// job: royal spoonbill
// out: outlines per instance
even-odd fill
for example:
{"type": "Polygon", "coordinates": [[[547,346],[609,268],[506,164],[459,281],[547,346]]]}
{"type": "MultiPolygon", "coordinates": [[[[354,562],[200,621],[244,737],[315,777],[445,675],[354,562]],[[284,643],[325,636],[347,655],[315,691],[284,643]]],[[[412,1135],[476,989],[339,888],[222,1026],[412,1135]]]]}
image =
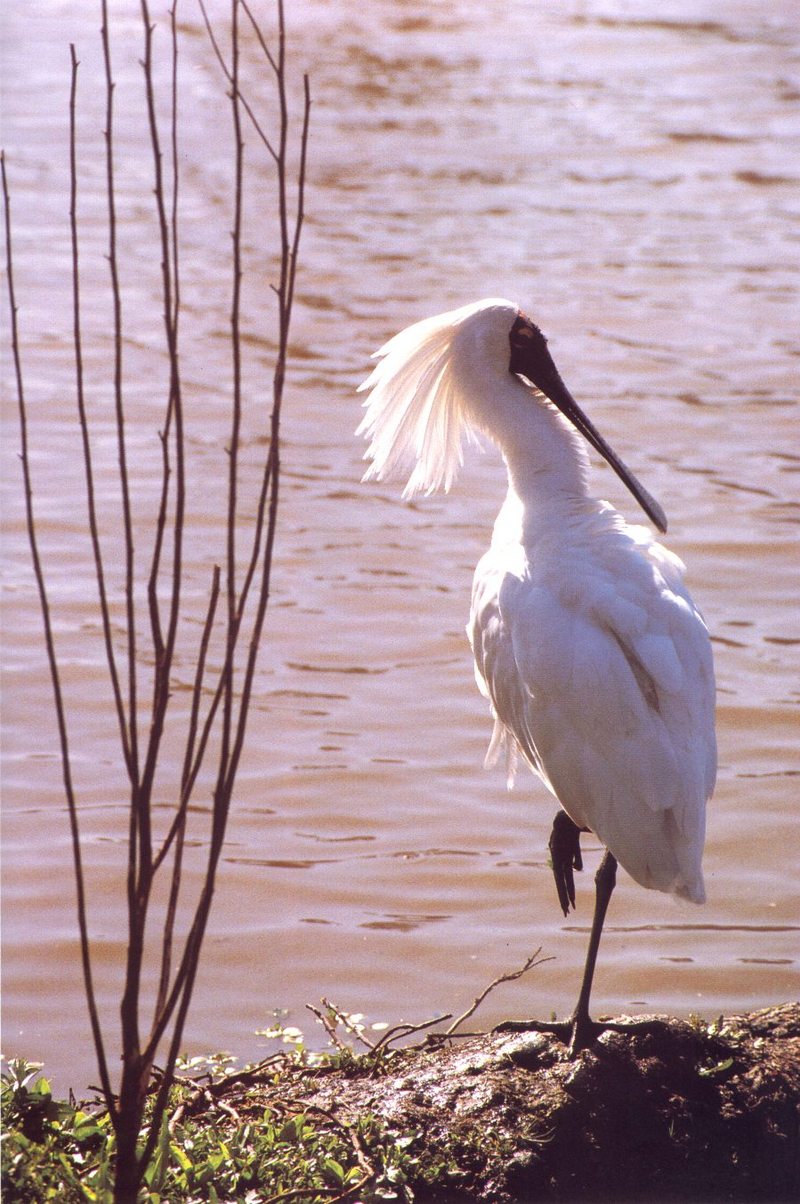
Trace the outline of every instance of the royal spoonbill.
{"type": "Polygon", "coordinates": [[[596,877],[595,909],[581,989],[573,1016],[562,1025],[519,1024],[558,1031],[574,1053],[591,1042],[602,1027],[589,1018],[589,999],[602,927],[620,863],[639,884],[699,903],[705,901],[702,867],[706,804],[715,782],[714,672],[708,631],[683,582],[683,564],[642,526],[631,525],[608,503],[588,491],[588,456],[578,431],[610,464],[660,532],[666,532],[666,515],[585,416],[561,379],[541,331],[514,303],[490,298],[414,324],[389,340],[376,354],[377,365],[360,388],[369,392],[358,434],[369,438],[367,478],[381,479],[397,469],[410,473],[403,496],[450,487],[463,460],[463,442],[481,431],[500,447],[508,471],[508,492],[494,526],[491,544],[475,570],[469,628],[478,687],[489,701],[495,722],[487,762],[506,752],[510,779],[518,752],[559,802],[549,846],[559,901],[565,915],[575,904],[573,869],[582,869],[579,832],[593,831],[606,849],[596,877]]]}

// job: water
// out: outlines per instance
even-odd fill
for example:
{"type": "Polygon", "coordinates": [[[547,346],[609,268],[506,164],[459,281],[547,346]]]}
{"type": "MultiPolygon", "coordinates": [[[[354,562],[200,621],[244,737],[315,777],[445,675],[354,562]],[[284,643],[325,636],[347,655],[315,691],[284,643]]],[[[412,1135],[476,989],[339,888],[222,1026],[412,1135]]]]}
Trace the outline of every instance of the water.
{"type": "MultiPolygon", "coordinates": [[[[227,1048],[244,1059],[260,1056],[274,1011],[320,1040],[306,1006],[324,996],[375,1021],[418,1020],[466,1008],[481,988],[539,947],[554,960],[489,996],[481,1021],[570,1010],[584,957],[597,852],[589,846],[576,914],[561,920],[545,856],[553,804],[530,776],[507,794],[502,772],[480,769],[491,725],[474,685],[464,630],[472,572],[505,489],[496,455],[473,455],[451,495],[403,505],[398,484],[362,486],[356,389],[375,347],[412,320],[490,294],[516,298],[543,325],[568,385],[670,515],[670,546],[689,563],[691,587],[713,629],[719,689],[720,779],[709,817],[706,907],[682,907],[621,877],[604,939],[594,997],[597,1012],[642,1009],[717,1015],[798,995],[798,551],[798,123],[800,30],[789,2],[630,4],[608,0],[446,4],[312,0],[288,5],[292,65],[311,72],[314,103],[308,206],[285,423],[284,484],[275,585],[241,778],[186,1041],[192,1053],[227,1048]]],[[[87,369],[104,508],[114,507],[114,450],[103,367],[108,351],[98,15],[91,6],[55,2],[10,6],[4,20],[5,123],[38,512],[70,696],[101,1007],[113,1041],[123,918],[119,879],[126,820],[84,537],[71,360],[66,132],[69,41],[79,54],[87,369]]],[[[38,614],[23,528],[13,393],[6,356],[4,796],[4,1053],[43,1059],[60,1090],[96,1081],[79,976],[68,829],[38,614]]],[[[190,470],[203,486],[190,534],[190,601],[201,610],[211,564],[221,556],[227,356],[229,117],[219,98],[218,71],[193,4],[182,3],[185,370],[190,410],[190,470]]],[[[132,112],[141,52],[136,4],[115,6],[121,245],[125,256],[126,354],[131,457],[143,549],[154,499],[164,366],[160,351],[148,158],[132,112]]],[[[247,321],[251,388],[272,360],[271,227],[250,231],[247,321]]],[[[607,468],[594,464],[596,487],[635,517],[634,504],[607,468]]],[[[247,455],[258,453],[263,417],[246,430],[247,455]]],[[[189,651],[178,667],[178,685],[192,679],[189,651]]]]}

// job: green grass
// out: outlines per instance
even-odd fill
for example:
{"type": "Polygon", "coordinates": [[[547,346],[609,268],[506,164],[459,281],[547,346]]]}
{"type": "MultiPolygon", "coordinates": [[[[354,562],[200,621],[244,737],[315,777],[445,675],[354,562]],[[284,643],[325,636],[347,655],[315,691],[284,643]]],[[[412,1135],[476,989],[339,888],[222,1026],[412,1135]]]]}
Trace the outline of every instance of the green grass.
{"type": "MultiPolygon", "coordinates": [[[[365,1203],[411,1200],[406,1184],[412,1161],[406,1150],[413,1139],[387,1132],[372,1116],[347,1125],[325,1111],[286,1100],[248,1117],[217,1103],[210,1092],[188,1078],[175,1084],[140,1199],[147,1204],[238,1201],[256,1204],[289,1200],[312,1204],[356,1198],[365,1203]]],[[[3,1140],[2,1189],[4,1203],[58,1200],[62,1204],[90,1201],[106,1204],[111,1200],[114,1139],[109,1119],[103,1108],[55,1100],[40,1066],[13,1059],[2,1079],[3,1140]]]]}
{"type": "Polygon", "coordinates": [[[59,1200],[68,1203],[110,1199],[110,1166],[113,1149],[113,1136],[108,1118],[98,1110],[90,1110],[72,1103],[54,1100],[48,1080],[39,1073],[41,1066],[15,1058],[2,1076],[1,1100],[3,1133],[2,1162],[2,1194],[5,1201],[40,1201],[59,1200]]]}

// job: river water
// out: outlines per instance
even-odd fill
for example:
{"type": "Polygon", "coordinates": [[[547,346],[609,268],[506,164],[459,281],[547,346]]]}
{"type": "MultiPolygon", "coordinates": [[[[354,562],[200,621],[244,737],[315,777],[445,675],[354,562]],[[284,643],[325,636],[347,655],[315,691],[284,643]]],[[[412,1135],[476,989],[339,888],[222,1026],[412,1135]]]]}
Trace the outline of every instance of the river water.
{"type": "MultiPolygon", "coordinates": [[[[274,584],[246,750],[185,1046],[193,1053],[224,1049],[253,1060],[271,1046],[255,1033],[278,1017],[322,1040],[305,1005],[324,997],[375,1022],[417,1021],[466,1008],[481,989],[539,948],[552,961],[490,994],[477,1020],[568,1012],[574,1002],[587,938],[598,849],[589,840],[576,913],[560,917],[545,850],[554,804],[530,774],[507,793],[503,771],[481,768],[491,724],[474,684],[464,632],[471,578],[505,489],[496,454],[473,454],[450,495],[403,504],[398,483],[362,485],[356,390],[375,348],[410,321],[491,294],[515,299],[542,324],[567,384],[669,514],[670,536],[713,632],[718,679],[720,776],[708,823],[706,907],[681,906],[620,876],[599,959],[595,1011],[658,1010],[710,1016],[798,996],[800,949],[798,522],[800,27],[790,0],[567,0],[555,7],[536,0],[372,0],[287,0],[290,69],[310,72],[314,103],[307,204],[284,431],[284,486],[274,584]]],[[[119,545],[108,366],[110,317],[103,218],[102,69],[94,4],[11,2],[4,19],[5,130],[37,511],[70,705],[99,993],[113,1051],[124,928],[125,799],[86,541],[71,342],[66,131],[70,41],[79,53],[82,248],[88,384],[109,563],[119,545]]],[[[79,970],[68,826],[40,623],[23,524],[14,390],[4,355],[4,1054],[42,1059],[60,1090],[96,1082],[79,970]]],[[[195,4],[181,0],[183,352],[193,494],[187,596],[201,616],[211,566],[221,555],[229,349],[230,112],[195,4]]],[[[121,0],[113,8],[129,451],[143,560],[155,503],[164,370],[148,152],[141,116],[139,7],[121,0]]],[[[268,183],[248,192],[247,390],[264,394],[274,339],[274,231],[268,183]]],[[[609,469],[594,462],[593,484],[634,519],[641,517],[609,469]]],[[[245,433],[244,499],[266,426],[262,404],[245,433]]],[[[245,55],[252,94],[270,121],[269,70],[257,77],[251,37],[245,55]]],[[[188,652],[175,672],[178,697],[193,675],[188,652]]],[[[158,54],[167,52],[163,10],[154,5],[158,54]]]]}

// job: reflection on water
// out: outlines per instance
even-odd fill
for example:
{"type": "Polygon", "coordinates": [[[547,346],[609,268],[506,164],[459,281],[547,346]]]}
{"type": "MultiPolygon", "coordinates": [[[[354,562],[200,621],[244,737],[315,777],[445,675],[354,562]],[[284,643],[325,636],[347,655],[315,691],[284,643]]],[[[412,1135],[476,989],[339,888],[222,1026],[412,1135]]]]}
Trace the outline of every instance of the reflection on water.
{"type": "MultiPolygon", "coordinates": [[[[576,396],[670,514],[670,544],[690,565],[690,584],[713,628],[719,687],[720,781],[710,813],[706,868],[709,902],[701,913],[621,880],[608,922],[595,990],[598,1012],[635,1006],[713,1015],[798,994],[798,836],[792,805],[798,781],[797,364],[797,26],[793,5],[734,0],[724,9],[680,0],[631,13],[612,2],[579,0],[553,7],[516,1],[493,12],[474,0],[441,6],[311,0],[287,8],[296,62],[311,71],[314,99],[310,189],[286,426],[279,565],[242,776],[191,1022],[191,1050],[230,1048],[246,1059],[260,1053],[255,1031],[279,1008],[306,1028],[304,1005],[325,995],[376,1020],[418,1020],[466,1006],[483,986],[540,947],[554,959],[486,1000],[484,1022],[571,1008],[586,945],[597,846],[588,848],[577,917],[561,921],[546,860],[552,804],[531,778],[507,794],[502,775],[480,769],[490,729],[463,638],[471,576],[504,491],[502,469],[493,453],[473,457],[451,496],[401,504],[398,485],[362,486],[356,389],[375,347],[412,320],[490,294],[517,298],[542,324],[576,396]]],[[[100,380],[107,344],[103,249],[97,21],[91,10],[66,2],[6,15],[6,129],[39,509],[75,715],[93,927],[104,1017],[113,1027],[118,997],[125,818],[87,570],[72,412],[65,142],[68,42],[76,41],[82,63],[87,352],[104,505],[113,504],[113,444],[100,380]]],[[[94,1076],[82,1016],[68,839],[37,611],[23,533],[14,426],[4,442],[6,658],[4,725],[5,1053],[44,1058],[59,1087],[82,1089],[94,1076]]],[[[227,115],[214,99],[216,64],[188,7],[183,52],[191,98],[183,133],[185,363],[190,409],[190,471],[203,481],[203,506],[191,515],[191,601],[201,608],[220,541],[225,421],[228,204],[227,115]]],[[[158,471],[159,392],[150,347],[158,337],[141,132],[119,103],[121,237],[131,265],[126,304],[137,319],[126,349],[133,467],[147,545],[147,507],[158,471]]],[[[262,264],[247,296],[252,386],[271,356],[271,296],[262,264]]],[[[117,4],[119,29],[131,35],[117,65],[121,98],[137,83],[137,5],[117,4]]],[[[597,490],[630,508],[611,472],[595,464],[597,490]]],[[[176,706],[193,678],[190,642],[176,677],[176,706]]]]}

